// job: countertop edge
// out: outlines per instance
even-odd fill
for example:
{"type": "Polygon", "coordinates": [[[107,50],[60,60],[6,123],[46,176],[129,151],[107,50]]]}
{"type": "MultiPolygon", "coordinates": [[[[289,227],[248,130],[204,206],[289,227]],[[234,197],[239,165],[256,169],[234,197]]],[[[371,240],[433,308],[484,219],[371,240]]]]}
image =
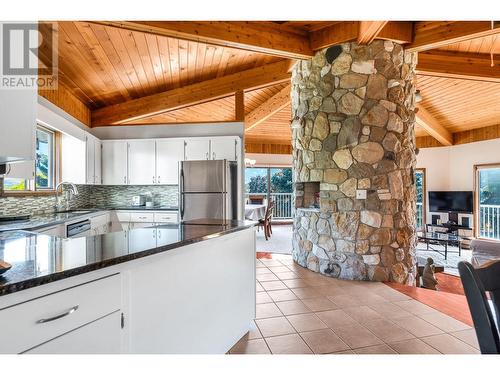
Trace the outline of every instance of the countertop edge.
{"type": "MultiPolygon", "coordinates": [[[[130,261],[165,252],[179,248],[184,246],[217,238],[230,234],[255,227],[258,222],[245,222],[245,223],[229,229],[207,235],[186,240],[155,248],[121,256],[114,258],[63,271],[42,276],[23,281],[16,282],[5,286],[0,286],[0,297],[31,288],[44,285],[67,278],[109,267],[130,261]]],[[[22,230],[26,232],[30,231],[22,230]]]]}

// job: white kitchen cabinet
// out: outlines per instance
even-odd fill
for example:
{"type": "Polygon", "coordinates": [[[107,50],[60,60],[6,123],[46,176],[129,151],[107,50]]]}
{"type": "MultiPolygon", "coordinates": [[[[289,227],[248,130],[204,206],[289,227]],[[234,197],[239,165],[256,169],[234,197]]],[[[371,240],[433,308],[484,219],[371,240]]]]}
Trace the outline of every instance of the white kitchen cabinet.
{"type": "Polygon", "coordinates": [[[133,230],[129,232],[129,239],[128,248],[131,253],[145,250],[152,249],[156,247],[156,229],[145,227],[148,226],[155,225],[152,223],[133,223],[133,229],[142,228],[139,230],[133,230]]]}
{"type": "MultiPolygon", "coordinates": [[[[36,85],[33,87],[4,88],[0,89],[0,127],[1,131],[0,144],[0,163],[24,160],[35,160],[35,130],[37,117],[37,103],[38,93],[36,85]]],[[[9,40],[9,35],[3,35],[3,22],[0,22],[0,51],[4,51],[3,41],[9,40]]],[[[24,77],[28,80],[34,77],[36,81],[36,75],[28,77],[24,77]]],[[[30,42],[34,42],[32,34],[30,42]]],[[[4,57],[4,64],[8,59],[4,57]]],[[[4,79],[9,79],[7,75],[4,79]]]]}
{"type": "Polygon", "coordinates": [[[86,139],[86,184],[101,184],[101,141],[93,135],[86,133],[85,137],[86,139]]]}
{"type": "Polygon", "coordinates": [[[184,160],[184,139],[165,139],[165,140],[156,140],[156,184],[169,185],[177,185],[179,180],[179,162],[184,160]]]}
{"type": "Polygon", "coordinates": [[[210,160],[210,139],[206,138],[199,138],[190,138],[185,140],[185,160],[189,161],[192,160],[210,160]]]}
{"type": "Polygon", "coordinates": [[[237,161],[239,153],[238,151],[239,147],[238,137],[220,137],[218,138],[212,138],[210,141],[210,151],[211,149],[210,158],[212,160],[220,160],[225,159],[229,161],[237,161]]]}
{"type": "Polygon", "coordinates": [[[128,149],[127,141],[121,141],[123,140],[116,141],[102,141],[102,180],[104,185],[123,185],[127,184],[127,147],[128,149]]]}
{"type": "Polygon", "coordinates": [[[3,335],[10,340],[0,340],[0,353],[20,353],[58,337],[121,309],[121,279],[120,274],[116,274],[53,293],[19,303],[0,310],[0,327],[3,335]]]}
{"type": "Polygon", "coordinates": [[[156,180],[155,155],[155,140],[134,140],[128,142],[128,184],[133,185],[148,185],[155,184],[156,180]]]}
{"type": "Polygon", "coordinates": [[[107,213],[101,215],[95,216],[91,218],[90,219],[90,223],[91,227],[90,230],[92,235],[97,235],[109,233],[111,230],[111,226],[110,215],[107,213]]]}
{"type": "Polygon", "coordinates": [[[36,231],[36,232],[47,235],[52,236],[65,238],[66,236],[66,228],[65,224],[59,224],[54,226],[46,227],[42,228],[36,231]]]}
{"type": "Polygon", "coordinates": [[[99,184],[99,186],[102,182],[102,144],[100,140],[96,138],[94,141],[94,184],[99,184]]]}
{"type": "Polygon", "coordinates": [[[25,352],[25,354],[117,354],[121,353],[122,332],[121,325],[121,313],[118,311],[100,319],[43,344],[25,352]]]}
{"type": "Polygon", "coordinates": [[[61,168],[62,176],[61,180],[77,184],[85,184],[87,180],[86,179],[86,142],[70,135],[67,135],[63,133],[61,139],[62,144],[61,147],[61,168]]]}

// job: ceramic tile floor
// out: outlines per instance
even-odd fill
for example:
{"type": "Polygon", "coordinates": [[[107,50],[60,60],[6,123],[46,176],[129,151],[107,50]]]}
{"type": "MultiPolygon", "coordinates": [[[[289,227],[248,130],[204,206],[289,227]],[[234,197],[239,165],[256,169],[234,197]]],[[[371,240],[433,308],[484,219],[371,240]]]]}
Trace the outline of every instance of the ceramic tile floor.
{"type": "Polygon", "coordinates": [[[418,354],[479,354],[477,342],[473,328],[401,293],[382,283],[340,280],[326,277],[307,270],[295,264],[290,255],[273,255],[273,259],[258,259],[256,263],[257,292],[256,301],[256,318],[248,333],[230,350],[231,354],[418,354]]]}

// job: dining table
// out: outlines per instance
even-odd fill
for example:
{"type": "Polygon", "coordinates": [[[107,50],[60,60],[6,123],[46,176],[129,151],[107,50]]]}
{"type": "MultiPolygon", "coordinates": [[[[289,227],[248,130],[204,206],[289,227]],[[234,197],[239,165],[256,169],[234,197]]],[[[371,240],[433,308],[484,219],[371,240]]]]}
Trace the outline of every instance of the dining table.
{"type": "Polygon", "coordinates": [[[260,220],[265,218],[266,206],[267,205],[261,204],[246,204],[245,207],[245,219],[256,221],[260,220]]]}

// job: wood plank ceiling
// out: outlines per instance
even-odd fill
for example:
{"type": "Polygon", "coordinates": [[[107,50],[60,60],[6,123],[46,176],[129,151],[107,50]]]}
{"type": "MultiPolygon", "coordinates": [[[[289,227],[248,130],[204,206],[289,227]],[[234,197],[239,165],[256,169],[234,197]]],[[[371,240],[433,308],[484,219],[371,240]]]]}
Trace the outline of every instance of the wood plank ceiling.
{"type": "MultiPolygon", "coordinates": [[[[182,39],[144,29],[140,31],[133,27],[118,27],[104,23],[63,21],[58,23],[60,80],[64,88],[81,100],[91,111],[179,88],[264,66],[284,60],[283,54],[260,50],[245,47],[239,48],[233,41],[230,48],[225,43],[204,44],[195,37],[182,39]]],[[[448,75],[440,73],[434,76],[423,71],[417,77],[417,86],[422,96],[421,106],[451,133],[455,133],[500,125],[500,84],[493,75],[485,80],[452,78],[448,75]]],[[[478,22],[462,25],[458,22],[417,22],[414,26],[415,32],[422,29],[422,38],[415,37],[409,47],[421,51],[426,51],[425,43],[438,46],[441,53],[481,54],[483,58],[491,53],[496,54],[493,69],[497,69],[500,51],[500,35],[487,30],[487,25],[478,22]],[[432,35],[432,29],[450,39],[450,43],[443,43],[432,35]],[[466,37],[463,30],[475,31],[478,37],[466,37]]],[[[235,121],[235,101],[232,95],[182,108],[131,121],[123,121],[122,124],[174,124],[235,121]]],[[[364,29],[361,22],[305,21],[258,23],[260,27],[267,27],[271,30],[279,30],[303,38],[309,36],[311,42],[320,36],[323,43],[333,42],[343,38],[352,38],[351,33],[364,29]],[[343,28],[345,23],[345,36],[332,32],[343,28]]],[[[246,132],[247,142],[289,145],[291,138],[290,126],[291,108],[287,105],[246,132]]],[[[261,86],[257,89],[244,89],[245,114],[249,114],[288,85],[280,83],[261,86]]],[[[382,24],[376,30],[382,38],[390,38],[391,31],[407,38],[409,22],[389,22],[385,28],[382,24]]],[[[423,137],[428,134],[417,125],[416,136],[423,137]]]]}
{"type": "Polygon", "coordinates": [[[258,53],[188,41],[85,22],[59,22],[59,46],[60,66],[70,87],[78,87],[82,90],[78,95],[93,109],[115,104],[200,82],[264,65],[280,60],[279,58],[258,53]]]}

